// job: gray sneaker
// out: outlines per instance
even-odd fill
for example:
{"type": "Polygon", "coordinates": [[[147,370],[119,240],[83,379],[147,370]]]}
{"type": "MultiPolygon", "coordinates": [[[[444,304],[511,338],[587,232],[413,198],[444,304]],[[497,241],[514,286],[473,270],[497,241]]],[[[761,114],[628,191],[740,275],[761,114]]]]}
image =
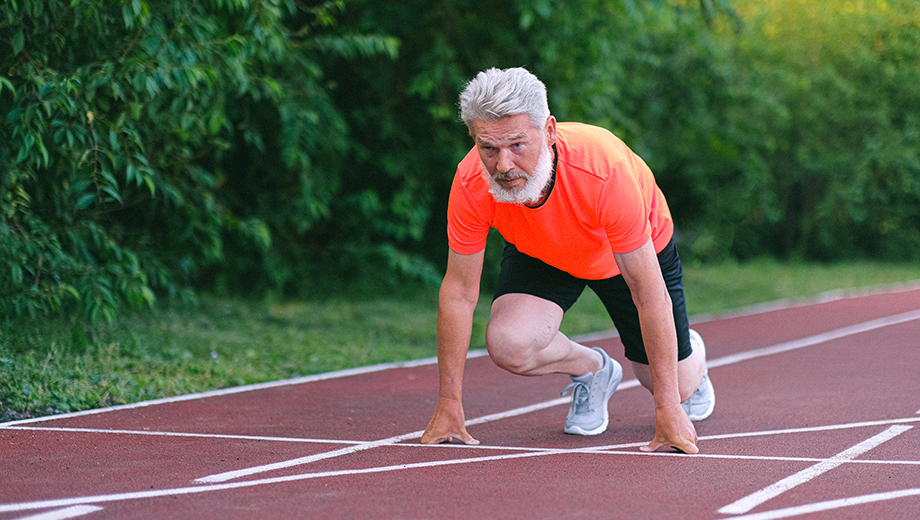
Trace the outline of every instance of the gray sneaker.
{"type": "Polygon", "coordinates": [[[603,358],[603,367],[595,374],[588,373],[581,376],[570,376],[573,382],[561,392],[564,396],[570,389],[574,390],[571,404],[566,421],[564,432],[569,434],[586,435],[596,435],[605,431],[609,422],[608,401],[620,383],[623,374],[621,365],[614,360],[602,349],[595,347],[603,358]]]}
{"type": "MultiPolygon", "coordinates": [[[[699,421],[707,418],[712,413],[715,403],[715,397],[714,390],[707,371],[696,391],[685,401],[681,403],[681,405],[691,421],[699,421]]],[[[691,343],[694,349],[701,349],[705,355],[705,345],[702,339],[698,333],[691,329],[690,334],[691,343]]]]}

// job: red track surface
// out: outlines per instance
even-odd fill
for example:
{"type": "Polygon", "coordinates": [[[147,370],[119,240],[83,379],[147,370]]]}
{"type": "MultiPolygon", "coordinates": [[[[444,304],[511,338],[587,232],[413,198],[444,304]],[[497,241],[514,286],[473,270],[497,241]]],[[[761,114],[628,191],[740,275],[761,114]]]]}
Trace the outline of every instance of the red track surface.
{"type": "Polygon", "coordinates": [[[698,424],[700,455],[639,453],[637,447],[652,438],[654,419],[651,396],[635,383],[616,337],[585,341],[604,348],[625,365],[624,382],[610,401],[611,419],[609,431],[591,438],[562,434],[567,405],[558,393],[569,380],[566,376],[517,377],[495,368],[486,356],[470,357],[465,380],[465,404],[470,430],[483,446],[419,446],[418,438],[435,406],[438,367],[429,360],[397,367],[377,367],[90,412],[0,424],[0,520],[27,518],[146,519],[163,518],[276,519],[299,518],[409,519],[471,518],[840,519],[920,519],[920,286],[706,320],[693,324],[705,339],[717,401],[715,414],[698,424]]]}

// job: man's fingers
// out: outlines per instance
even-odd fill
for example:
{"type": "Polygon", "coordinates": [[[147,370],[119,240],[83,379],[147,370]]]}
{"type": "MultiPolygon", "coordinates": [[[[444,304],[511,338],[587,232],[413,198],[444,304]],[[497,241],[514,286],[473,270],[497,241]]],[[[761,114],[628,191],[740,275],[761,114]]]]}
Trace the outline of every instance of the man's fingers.
{"type": "Polygon", "coordinates": [[[465,440],[461,441],[465,444],[470,445],[479,445],[481,441],[475,440],[472,436],[468,436],[465,440]]]}
{"type": "Polygon", "coordinates": [[[426,435],[422,435],[421,442],[423,444],[436,444],[455,441],[461,443],[469,445],[478,445],[480,442],[467,433],[460,434],[454,433],[449,433],[441,435],[428,435],[426,431],[426,435]]]}
{"type": "Polygon", "coordinates": [[[657,442],[653,440],[652,442],[645,446],[640,446],[639,450],[643,452],[653,452],[663,447],[668,446],[668,443],[657,442]]]}
{"type": "Polygon", "coordinates": [[[695,454],[699,452],[698,448],[695,444],[691,442],[687,442],[680,445],[673,445],[672,447],[684,453],[689,454],[695,454]]]}
{"type": "Polygon", "coordinates": [[[659,450],[662,448],[671,448],[687,454],[695,454],[699,452],[698,447],[693,442],[671,443],[654,440],[647,445],[638,447],[641,452],[654,452],[659,450]]]}
{"type": "Polygon", "coordinates": [[[420,442],[423,444],[438,444],[449,440],[449,436],[433,437],[427,437],[423,435],[420,442]]]}

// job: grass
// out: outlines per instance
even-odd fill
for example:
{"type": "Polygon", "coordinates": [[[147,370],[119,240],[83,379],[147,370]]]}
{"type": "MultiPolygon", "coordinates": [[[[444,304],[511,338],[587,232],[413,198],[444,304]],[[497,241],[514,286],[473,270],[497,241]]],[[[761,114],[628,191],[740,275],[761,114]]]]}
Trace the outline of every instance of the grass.
{"type": "MultiPolygon", "coordinates": [[[[68,323],[61,320],[7,324],[0,333],[0,422],[30,416],[100,407],[381,363],[435,356],[436,290],[419,288],[394,294],[382,292],[365,296],[317,301],[259,301],[231,298],[204,297],[197,307],[163,306],[143,314],[126,317],[113,326],[98,327],[90,331],[87,340],[68,323]]],[[[684,268],[690,315],[718,313],[769,301],[810,297],[826,291],[905,282],[920,279],[920,270],[915,265],[867,263],[819,265],[765,261],[684,268]]],[[[562,330],[572,336],[611,328],[602,304],[588,290],[563,320],[562,330]]],[[[476,310],[472,348],[484,348],[484,333],[490,299],[485,295],[476,310]]]]}

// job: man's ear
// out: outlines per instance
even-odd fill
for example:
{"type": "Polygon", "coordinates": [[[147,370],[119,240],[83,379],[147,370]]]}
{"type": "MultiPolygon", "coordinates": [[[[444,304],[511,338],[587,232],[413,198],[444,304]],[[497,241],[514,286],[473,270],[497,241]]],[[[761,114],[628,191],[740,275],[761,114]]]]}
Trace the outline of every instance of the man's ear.
{"type": "Polygon", "coordinates": [[[554,116],[550,115],[547,120],[544,130],[547,143],[547,146],[553,146],[556,142],[557,133],[556,132],[556,121],[554,116]]]}

